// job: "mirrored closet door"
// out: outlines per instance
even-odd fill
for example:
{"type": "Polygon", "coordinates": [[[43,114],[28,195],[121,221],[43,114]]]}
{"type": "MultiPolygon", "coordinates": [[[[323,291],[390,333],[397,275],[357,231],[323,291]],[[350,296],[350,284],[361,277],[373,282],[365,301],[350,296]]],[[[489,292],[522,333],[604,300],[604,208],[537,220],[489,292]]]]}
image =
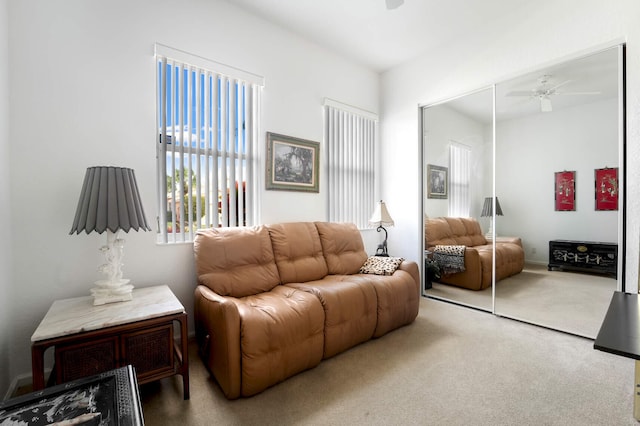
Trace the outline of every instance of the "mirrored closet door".
{"type": "Polygon", "coordinates": [[[496,157],[495,166],[496,194],[503,208],[503,215],[496,219],[497,240],[514,236],[522,240],[525,262],[522,272],[495,283],[495,313],[595,339],[613,292],[620,287],[623,270],[624,237],[622,231],[624,205],[623,106],[623,47],[615,47],[535,71],[496,85],[496,157]]]}
{"type": "Polygon", "coordinates": [[[486,199],[491,200],[493,184],[493,131],[494,103],[493,86],[436,104],[424,107],[422,111],[423,147],[423,184],[425,280],[424,295],[458,303],[493,312],[493,294],[491,282],[491,261],[492,241],[486,237],[491,221],[490,212],[483,210],[486,199]]]}
{"type": "Polygon", "coordinates": [[[623,290],[625,241],[624,236],[624,46],[620,45],[552,65],[468,94],[422,108],[422,146],[424,230],[424,295],[488,311],[500,315],[591,338],[595,338],[613,291],[623,290]],[[469,268],[459,269],[462,261],[469,268]]]}

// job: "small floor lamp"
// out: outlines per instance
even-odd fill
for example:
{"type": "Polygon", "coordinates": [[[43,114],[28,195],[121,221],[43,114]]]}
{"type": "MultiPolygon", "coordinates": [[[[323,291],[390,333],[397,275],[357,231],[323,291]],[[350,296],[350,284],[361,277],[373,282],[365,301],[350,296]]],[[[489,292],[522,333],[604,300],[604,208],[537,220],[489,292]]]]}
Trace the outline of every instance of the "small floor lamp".
{"type": "Polygon", "coordinates": [[[91,293],[94,297],[94,305],[131,300],[133,285],[128,284],[130,280],[122,278],[122,266],[123,248],[125,240],[118,238],[118,232],[122,230],[127,233],[130,229],[149,231],[151,230],[147,223],[138,189],[134,171],[127,168],[98,166],[87,169],[70,235],[84,231],[88,234],[95,231],[101,234],[107,230],[107,244],[100,248],[107,262],[99,267],[99,271],[106,275],[106,279],[95,282],[95,287],[91,289],[91,293]]]}
{"type": "Polygon", "coordinates": [[[389,213],[384,202],[381,199],[376,205],[374,212],[368,222],[369,226],[377,226],[377,232],[384,231],[385,235],[385,238],[382,244],[379,245],[376,251],[375,255],[377,256],[388,257],[387,246],[387,230],[382,226],[393,226],[394,222],[389,213]]]}
{"type": "MultiPolygon", "coordinates": [[[[485,235],[486,238],[493,238],[493,230],[494,232],[493,225],[493,197],[485,197],[483,208],[481,213],[481,217],[490,217],[490,223],[488,232],[485,235]]],[[[502,216],[503,214],[498,198],[496,196],[495,200],[496,210],[496,216],[502,216]]]]}

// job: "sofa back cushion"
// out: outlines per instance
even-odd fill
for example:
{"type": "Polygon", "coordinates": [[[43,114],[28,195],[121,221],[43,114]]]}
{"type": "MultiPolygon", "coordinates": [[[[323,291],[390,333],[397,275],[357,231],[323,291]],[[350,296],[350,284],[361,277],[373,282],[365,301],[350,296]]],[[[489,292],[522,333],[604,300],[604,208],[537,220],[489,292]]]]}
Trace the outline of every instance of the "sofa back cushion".
{"type": "Polygon", "coordinates": [[[425,247],[432,247],[436,245],[462,245],[470,247],[487,244],[487,242],[482,232],[479,222],[473,218],[445,217],[427,219],[425,226],[425,247]]]}
{"type": "Polygon", "coordinates": [[[280,280],[275,262],[268,230],[265,226],[250,227],[214,228],[198,231],[194,240],[194,251],[196,262],[196,272],[200,283],[222,296],[243,297],[269,291],[279,284],[280,280]]]}
{"type": "Polygon", "coordinates": [[[327,265],[329,274],[356,274],[366,261],[368,257],[363,244],[361,233],[353,223],[340,223],[316,222],[315,224],[319,234],[323,252],[327,265]]]}
{"type": "Polygon", "coordinates": [[[322,279],[328,274],[327,266],[323,253],[319,235],[315,225],[311,222],[297,222],[293,223],[283,223],[271,225],[267,225],[269,232],[275,260],[282,284],[303,282],[322,279]]]}

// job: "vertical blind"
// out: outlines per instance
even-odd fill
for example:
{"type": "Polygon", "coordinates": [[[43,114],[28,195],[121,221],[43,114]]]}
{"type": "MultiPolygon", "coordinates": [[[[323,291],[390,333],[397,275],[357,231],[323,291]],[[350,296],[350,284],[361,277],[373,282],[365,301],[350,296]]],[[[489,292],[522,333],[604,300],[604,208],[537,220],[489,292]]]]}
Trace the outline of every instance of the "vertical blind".
{"type": "Polygon", "coordinates": [[[157,75],[157,110],[158,230],[161,243],[193,241],[195,231],[202,228],[253,225],[256,221],[256,144],[259,126],[259,113],[262,78],[246,72],[160,45],[156,45],[157,75]]]}
{"type": "Polygon", "coordinates": [[[470,164],[471,158],[471,151],[469,147],[456,143],[450,143],[450,182],[449,215],[453,217],[470,217],[470,188],[471,168],[470,164]]]}
{"type": "Polygon", "coordinates": [[[366,228],[375,203],[375,150],[377,131],[377,118],[374,114],[348,107],[327,99],[325,103],[325,139],[327,146],[328,182],[328,220],[334,222],[349,222],[354,223],[361,229],[366,228]]]}

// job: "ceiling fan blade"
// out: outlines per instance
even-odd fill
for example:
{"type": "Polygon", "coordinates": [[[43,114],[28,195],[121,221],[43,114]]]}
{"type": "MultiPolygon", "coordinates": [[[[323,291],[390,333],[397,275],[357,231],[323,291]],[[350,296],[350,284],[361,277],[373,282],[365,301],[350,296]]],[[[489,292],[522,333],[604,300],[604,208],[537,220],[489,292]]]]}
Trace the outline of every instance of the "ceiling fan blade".
{"type": "Polygon", "coordinates": [[[404,0],[386,0],[386,7],[388,10],[392,10],[397,8],[401,6],[404,2],[404,0]]]}
{"type": "Polygon", "coordinates": [[[571,82],[573,80],[567,80],[554,86],[546,90],[549,92],[553,92],[557,90],[559,88],[571,82]]]}
{"type": "Polygon", "coordinates": [[[551,100],[547,97],[541,97],[540,100],[540,104],[541,112],[550,112],[552,111],[552,107],[551,100]]]}
{"type": "Polygon", "coordinates": [[[591,92],[556,92],[555,95],[598,95],[602,93],[598,91],[593,91],[591,92]]]}
{"type": "Polygon", "coordinates": [[[506,93],[505,97],[506,96],[533,96],[534,94],[534,92],[529,90],[517,90],[506,93]]]}

